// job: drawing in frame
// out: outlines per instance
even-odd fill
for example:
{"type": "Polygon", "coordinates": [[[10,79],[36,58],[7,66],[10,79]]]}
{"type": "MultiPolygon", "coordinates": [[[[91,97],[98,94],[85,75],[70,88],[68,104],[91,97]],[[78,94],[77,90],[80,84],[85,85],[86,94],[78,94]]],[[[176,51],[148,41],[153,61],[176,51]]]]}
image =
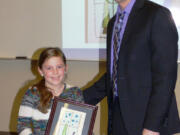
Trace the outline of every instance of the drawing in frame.
{"type": "Polygon", "coordinates": [[[93,131],[94,124],[97,112],[98,107],[92,105],[81,103],[74,101],[66,99],[58,98],[54,98],[54,99],[50,115],[46,129],[45,134],[46,135],[92,135],[93,131]]]}

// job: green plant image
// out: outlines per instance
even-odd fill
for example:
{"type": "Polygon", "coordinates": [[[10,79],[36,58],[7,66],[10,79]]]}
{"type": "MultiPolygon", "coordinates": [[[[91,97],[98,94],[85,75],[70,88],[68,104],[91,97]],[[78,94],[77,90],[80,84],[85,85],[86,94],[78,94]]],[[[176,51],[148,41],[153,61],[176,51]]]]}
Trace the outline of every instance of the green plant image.
{"type": "Polygon", "coordinates": [[[64,127],[62,134],[62,135],[66,135],[67,130],[68,126],[68,124],[65,124],[64,127]]]}
{"type": "Polygon", "coordinates": [[[104,17],[102,23],[103,30],[103,34],[105,34],[107,31],[107,26],[109,21],[111,17],[110,12],[113,12],[114,13],[114,4],[115,4],[114,0],[105,0],[104,7],[104,17]],[[113,11],[109,11],[112,10],[113,10],[113,11]]]}

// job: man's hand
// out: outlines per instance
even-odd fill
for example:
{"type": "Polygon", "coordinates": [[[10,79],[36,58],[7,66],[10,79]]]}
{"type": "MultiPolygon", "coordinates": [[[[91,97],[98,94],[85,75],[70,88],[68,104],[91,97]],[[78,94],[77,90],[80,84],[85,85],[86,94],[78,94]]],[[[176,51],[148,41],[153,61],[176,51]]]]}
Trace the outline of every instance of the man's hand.
{"type": "Polygon", "coordinates": [[[159,132],[155,132],[151,130],[145,129],[143,129],[142,135],[160,135],[160,133],[159,132]]]}

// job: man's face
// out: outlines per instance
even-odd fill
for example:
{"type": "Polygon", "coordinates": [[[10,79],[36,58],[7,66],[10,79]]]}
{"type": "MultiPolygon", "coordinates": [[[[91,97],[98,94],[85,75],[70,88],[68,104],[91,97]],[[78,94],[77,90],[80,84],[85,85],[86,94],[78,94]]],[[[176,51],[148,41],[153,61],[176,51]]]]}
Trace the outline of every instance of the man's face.
{"type": "Polygon", "coordinates": [[[132,0],[115,0],[119,5],[123,7],[127,6],[127,4],[132,0]]]}
{"type": "Polygon", "coordinates": [[[128,1],[126,0],[114,0],[118,3],[120,3],[124,1],[128,1]]]}

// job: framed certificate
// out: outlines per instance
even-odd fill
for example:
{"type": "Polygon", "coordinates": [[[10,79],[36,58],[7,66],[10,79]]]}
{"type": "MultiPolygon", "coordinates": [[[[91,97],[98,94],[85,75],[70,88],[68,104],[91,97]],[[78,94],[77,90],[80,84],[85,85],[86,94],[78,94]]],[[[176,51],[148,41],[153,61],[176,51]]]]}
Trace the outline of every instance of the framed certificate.
{"type": "Polygon", "coordinates": [[[71,100],[59,98],[55,98],[53,102],[53,103],[49,119],[46,129],[45,135],[92,135],[95,119],[97,112],[98,107],[82,103],[76,102],[71,100]]]}

